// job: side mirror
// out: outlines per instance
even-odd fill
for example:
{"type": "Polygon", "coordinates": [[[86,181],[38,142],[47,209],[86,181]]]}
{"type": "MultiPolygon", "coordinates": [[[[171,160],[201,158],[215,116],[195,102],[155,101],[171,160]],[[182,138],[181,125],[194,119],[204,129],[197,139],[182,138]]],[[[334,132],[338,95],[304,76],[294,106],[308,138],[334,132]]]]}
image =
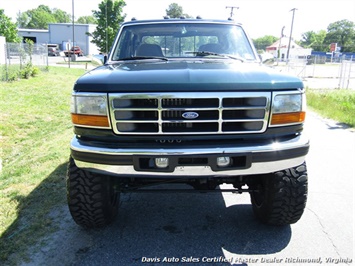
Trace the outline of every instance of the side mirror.
{"type": "Polygon", "coordinates": [[[271,66],[275,64],[275,59],[274,58],[271,58],[267,59],[263,61],[262,60],[262,64],[269,66],[271,66]]]}
{"type": "Polygon", "coordinates": [[[269,66],[270,66],[274,65],[275,61],[275,58],[273,57],[268,56],[264,56],[261,54],[259,54],[259,58],[262,64],[269,66]]]}
{"type": "Polygon", "coordinates": [[[103,60],[103,64],[106,64],[108,58],[107,55],[104,55],[103,60]]]}

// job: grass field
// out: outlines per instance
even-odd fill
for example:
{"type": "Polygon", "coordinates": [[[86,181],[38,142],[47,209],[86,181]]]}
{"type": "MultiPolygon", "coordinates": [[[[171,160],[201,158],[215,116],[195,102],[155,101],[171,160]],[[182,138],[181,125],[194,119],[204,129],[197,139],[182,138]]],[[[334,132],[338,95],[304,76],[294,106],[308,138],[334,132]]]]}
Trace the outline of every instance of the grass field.
{"type": "MultiPolygon", "coordinates": [[[[70,116],[70,97],[73,84],[78,77],[83,74],[85,70],[55,67],[46,72],[42,72],[39,76],[10,83],[0,82],[1,87],[0,124],[1,136],[0,134],[2,167],[0,175],[0,261],[15,264],[17,260],[26,258],[27,248],[35,243],[49,232],[56,230],[56,225],[49,214],[58,206],[66,203],[65,179],[67,162],[69,155],[69,143],[73,134],[70,116]]],[[[313,90],[307,89],[307,93],[309,106],[324,116],[355,126],[355,92],[347,90],[313,90]]]]}
{"type": "Polygon", "coordinates": [[[311,89],[307,89],[307,103],[311,110],[314,110],[322,116],[328,118],[347,124],[351,127],[355,128],[355,90],[348,90],[342,89],[337,90],[331,89],[327,90],[311,89]]]}
{"type": "Polygon", "coordinates": [[[37,77],[8,83],[0,81],[1,89],[1,115],[0,122],[1,136],[0,140],[2,149],[1,153],[2,167],[0,178],[0,261],[7,259],[10,254],[16,251],[16,255],[23,258],[26,247],[32,244],[49,230],[55,230],[55,226],[48,215],[55,205],[66,203],[65,184],[66,165],[69,155],[69,144],[72,134],[72,129],[70,117],[70,98],[73,85],[76,79],[85,72],[81,69],[50,68],[48,72],[43,72],[37,77]]]}

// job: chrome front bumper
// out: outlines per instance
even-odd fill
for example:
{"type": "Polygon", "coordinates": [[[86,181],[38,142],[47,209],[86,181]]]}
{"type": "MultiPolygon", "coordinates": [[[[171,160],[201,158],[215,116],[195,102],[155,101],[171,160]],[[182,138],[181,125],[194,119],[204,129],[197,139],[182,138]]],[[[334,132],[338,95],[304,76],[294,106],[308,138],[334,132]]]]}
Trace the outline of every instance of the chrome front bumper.
{"type": "Polygon", "coordinates": [[[125,148],[111,148],[94,146],[91,143],[82,141],[74,137],[71,142],[71,155],[74,159],[77,167],[88,171],[125,177],[133,176],[137,178],[162,177],[195,177],[193,178],[204,177],[251,175],[269,173],[293,167],[302,164],[309,149],[309,140],[305,135],[300,135],[286,141],[263,144],[257,144],[252,146],[240,145],[233,147],[193,148],[182,149],[176,148],[157,149],[125,148]],[[246,162],[245,166],[241,166],[229,168],[221,168],[217,169],[209,164],[203,165],[187,165],[175,164],[166,171],[163,169],[145,169],[138,166],[140,159],[148,160],[150,158],[167,157],[177,162],[177,158],[182,159],[199,157],[204,158],[209,162],[219,156],[237,156],[234,158],[246,158],[246,162]]]}

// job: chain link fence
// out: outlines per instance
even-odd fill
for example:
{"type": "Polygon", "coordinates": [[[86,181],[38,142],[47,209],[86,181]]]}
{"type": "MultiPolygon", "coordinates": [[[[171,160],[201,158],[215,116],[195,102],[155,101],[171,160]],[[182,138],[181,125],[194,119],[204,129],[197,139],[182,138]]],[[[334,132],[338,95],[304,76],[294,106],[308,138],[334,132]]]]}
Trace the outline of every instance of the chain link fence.
{"type": "Polygon", "coordinates": [[[327,57],[317,56],[313,56],[308,59],[293,59],[286,63],[282,64],[278,64],[275,68],[282,72],[291,73],[289,74],[295,75],[303,79],[308,87],[313,88],[330,88],[351,89],[355,90],[355,58],[351,57],[350,58],[346,57],[341,58],[336,62],[328,62],[327,57]]]}
{"type": "Polygon", "coordinates": [[[48,50],[46,45],[33,44],[27,43],[7,43],[2,47],[0,47],[0,54],[4,54],[3,59],[0,63],[0,79],[3,81],[10,81],[15,80],[19,78],[26,77],[27,74],[34,74],[29,72],[26,70],[33,69],[45,70],[48,66],[48,50]]]}
{"type": "Polygon", "coordinates": [[[354,89],[355,91],[355,87],[351,82],[355,83],[355,63],[351,60],[343,60],[340,67],[339,72],[339,88],[354,89]]]}
{"type": "MultiPolygon", "coordinates": [[[[308,86],[312,88],[334,88],[355,89],[355,58],[351,57],[340,57],[336,63],[328,61],[327,57],[317,55],[310,58],[292,59],[287,64],[283,62],[274,67],[282,72],[286,72],[297,76],[303,79],[308,86]]],[[[44,70],[48,68],[49,64],[48,59],[48,50],[46,45],[23,43],[6,43],[0,46],[0,59],[3,58],[0,62],[0,80],[5,81],[10,81],[22,78],[27,74],[29,66],[34,67],[40,70],[44,70]]]]}

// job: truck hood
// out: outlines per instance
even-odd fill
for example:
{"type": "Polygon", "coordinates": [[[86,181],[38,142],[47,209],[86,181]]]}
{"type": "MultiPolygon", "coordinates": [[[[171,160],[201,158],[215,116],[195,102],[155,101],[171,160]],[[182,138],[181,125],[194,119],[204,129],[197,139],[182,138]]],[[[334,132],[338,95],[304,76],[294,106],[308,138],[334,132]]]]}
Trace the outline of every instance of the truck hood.
{"type": "Polygon", "coordinates": [[[167,61],[155,60],[144,60],[105,65],[88,72],[78,79],[74,87],[74,91],[91,92],[134,92],[183,91],[207,91],[266,90],[294,89],[303,88],[303,83],[299,78],[278,72],[268,67],[260,65],[256,63],[243,63],[238,61],[222,60],[205,60],[177,61],[173,60],[167,61]]]}

